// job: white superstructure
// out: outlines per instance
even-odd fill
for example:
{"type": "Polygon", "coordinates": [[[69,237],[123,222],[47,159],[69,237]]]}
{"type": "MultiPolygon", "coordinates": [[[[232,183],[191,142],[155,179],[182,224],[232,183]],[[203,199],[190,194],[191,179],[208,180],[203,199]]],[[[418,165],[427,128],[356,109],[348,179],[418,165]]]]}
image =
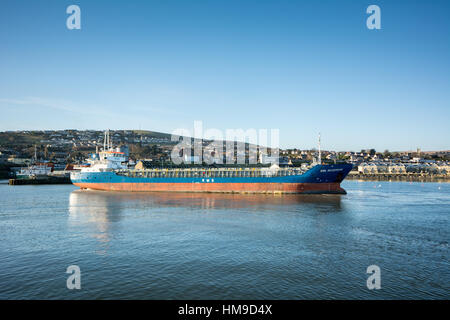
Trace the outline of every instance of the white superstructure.
{"type": "Polygon", "coordinates": [[[90,164],[90,166],[82,169],[81,172],[93,172],[110,171],[122,169],[127,169],[128,155],[119,148],[113,149],[108,129],[105,133],[104,144],[104,148],[100,152],[95,154],[87,160],[90,164]]]}

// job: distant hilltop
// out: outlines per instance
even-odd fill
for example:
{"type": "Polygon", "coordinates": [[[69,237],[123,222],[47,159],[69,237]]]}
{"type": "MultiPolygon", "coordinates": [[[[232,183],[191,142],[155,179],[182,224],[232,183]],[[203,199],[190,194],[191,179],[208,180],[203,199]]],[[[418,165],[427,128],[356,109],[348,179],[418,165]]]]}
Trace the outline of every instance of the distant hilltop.
{"type": "MultiPolygon", "coordinates": [[[[103,147],[104,131],[96,130],[80,130],[68,129],[66,130],[29,130],[0,132],[0,158],[7,158],[9,162],[13,162],[17,164],[26,164],[28,159],[34,156],[36,152],[38,158],[62,163],[83,161],[87,157],[88,153],[95,151],[97,147],[103,147]]],[[[144,158],[149,156],[160,158],[166,158],[169,151],[175,142],[171,142],[171,135],[164,133],[140,130],[111,130],[111,138],[114,145],[129,145],[133,155],[137,158],[144,158]]]]}
{"type": "MultiPolygon", "coordinates": [[[[24,165],[30,162],[30,158],[35,157],[58,163],[81,162],[85,160],[89,153],[95,152],[97,148],[103,146],[104,136],[104,131],[96,130],[81,130],[67,129],[65,130],[28,130],[0,132],[0,161],[13,163],[19,165],[24,165]]],[[[170,159],[170,155],[174,145],[179,143],[179,140],[171,141],[171,134],[145,130],[110,130],[110,137],[114,146],[118,146],[125,145],[129,146],[130,154],[131,158],[149,160],[155,163],[167,163],[170,159]]],[[[203,140],[203,146],[209,144],[211,140],[203,140]]],[[[248,146],[248,142],[244,145],[248,146]]]]}
{"type": "MultiPolygon", "coordinates": [[[[99,146],[103,144],[104,130],[86,130],[66,129],[64,130],[27,130],[5,131],[0,131],[0,147],[30,145],[41,145],[50,144],[54,146],[75,145],[90,147],[99,146]]],[[[146,130],[110,130],[113,144],[128,144],[140,143],[144,145],[149,144],[176,144],[171,141],[171,134],[146,130]]],[[[419,153],[423,155],[444,154],[450,154],[450,150],[428,151],[424,151],[418,150],[393,151],[389,152],[404,155],[406,154],[419,153]]],[[[365,149],[360,151],[343,151],[358,154],[363,154],[372,155],[378,153],[373,149],[365,149]]],[[[284,150],[290,154],[295,154],[304,149],[290,148],[284,150]]],[[[386,150],[380,153],[386,153],[386,150]]]]}
{"type": "MultiPolygon", "coordinates": [[[[34,156],[57,163],[76,163],[84,161],[89,153],[95,152],[96,148],[103,147],[104,131],[98,130],[83,130],[68,129],[64,130],[28,130],[0,132],[0,163],[13,163],[19,165],[26,165],[34,156]]],[[[160,162],[165,163],[171,161],[170,155],[173,147],[179,141],[171,141],[171,134],[145,130],[110,130],[112,142],[114,146],[129,145],[130,157],[136,160],[148,160],[155,164],[160,162]]],[[[355,164],[374,162],[425,162],[450,161],[450,150],[438,151],[422,151],[418,149],[414,151],[377,151],[373,148],[359,151],[332,151],[322,150],[322,162],[330,162],[343,161],[355,164]]],[[[280,163],[298,165],[312,162],[317,156],[317,149],[305,149],[289,148],[291,149],[279,149],[280,163]]],[[[203,146],[207,145],[209,141],[203,140],[203,146]]]]}
{"type": "MultiPolygon", "coordinates": [[[[12,137],[14,140],[14,144],[39,144],[54,143],[62,145],[65,144],[82,143],[82,144],[95,146],[97,144],[102,144],[103,142],[104,131],[96,130],[80,130],[69,129],[65,130],[33,130],[11,131],[0,132],[0,145],[10,142],[12,137]]],[[[164,143],[170,143],[171,134],[142,130],[111,130],[111,135],[114,142],[121,143],[136,143],[141,142],[164,143]]]]}

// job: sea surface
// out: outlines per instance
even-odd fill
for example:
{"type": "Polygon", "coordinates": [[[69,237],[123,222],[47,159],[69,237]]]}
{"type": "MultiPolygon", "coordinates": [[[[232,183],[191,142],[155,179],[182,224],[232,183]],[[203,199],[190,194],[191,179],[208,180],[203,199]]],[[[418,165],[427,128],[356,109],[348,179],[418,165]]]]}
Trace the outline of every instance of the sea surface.
{"type": "Polygon", "coordinates": [[[115,193],[78,190],[71,185],[11,186],[0,180],[0,299],[450,299],[449,243],[450,239],[450,183],[344,181],[342,185],[349,194],[340,196],[201,194],[177,193],[115,193]],[[368,290],[366,283],[368,278],[367,267],[373,265],[380,266],[381,289],[368,290]],[[81,270],[81,289],[68,289],[66,283],[69,276],[66,268],[76,264],[81,270]]]}

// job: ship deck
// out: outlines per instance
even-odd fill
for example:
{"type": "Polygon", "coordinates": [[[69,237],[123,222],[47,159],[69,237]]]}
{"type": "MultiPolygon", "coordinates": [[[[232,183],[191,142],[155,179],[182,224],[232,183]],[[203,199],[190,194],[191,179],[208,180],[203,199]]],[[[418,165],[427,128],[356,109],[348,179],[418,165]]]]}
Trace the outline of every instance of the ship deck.
{"type": "Polygon", "coordinates": [[[275,168],[277,169],[269,168],[190,168],[186,169],[147,169],[139,170],[135,169],[117,170],[113,171],[117,174],[123,176],[137,178],[207,178],[229,178],[262,177],[279,177],[301,175],[309,170],[308,169],[300,168],[275,168]]]}

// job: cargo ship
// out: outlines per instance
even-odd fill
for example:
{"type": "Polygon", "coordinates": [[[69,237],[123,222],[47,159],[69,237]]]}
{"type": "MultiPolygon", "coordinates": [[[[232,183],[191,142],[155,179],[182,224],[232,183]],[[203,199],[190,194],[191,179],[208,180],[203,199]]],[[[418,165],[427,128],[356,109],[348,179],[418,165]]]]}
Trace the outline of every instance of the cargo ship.
{"type": "Polygon", "coordinates": [[[93,155],[89,161],[92,165],[77,172],[73,172],[70,177],[73,184],[83,189],[114,191],[146,192],[151,191],[176,192],[208,192],[231,193],[273,193],[332,194],[345,194],[346,192],[340,185],[352,168],[352,164],[333,164],[325,165],[320,163],[320,155],[317,164],[308,169],[296,168],[281,168],[274,163],[271,167],[259,168],[223,168],[157,169],[129,169],[127,165],[128,155],[119,148],[113,149],[108,141],[102,151],[93,155]]]}

